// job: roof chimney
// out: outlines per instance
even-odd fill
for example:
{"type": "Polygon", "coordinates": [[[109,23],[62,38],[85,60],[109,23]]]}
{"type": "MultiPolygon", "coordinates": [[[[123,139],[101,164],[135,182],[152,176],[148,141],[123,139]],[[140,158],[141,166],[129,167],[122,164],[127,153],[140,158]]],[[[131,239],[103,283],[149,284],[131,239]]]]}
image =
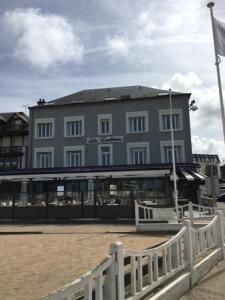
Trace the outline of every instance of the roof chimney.
{"type": "Polygon", "coordinates": [[[41,99],[41,97],[37,102],[38,105],[44,105],[46,103],[45,99],[41,99]]]}

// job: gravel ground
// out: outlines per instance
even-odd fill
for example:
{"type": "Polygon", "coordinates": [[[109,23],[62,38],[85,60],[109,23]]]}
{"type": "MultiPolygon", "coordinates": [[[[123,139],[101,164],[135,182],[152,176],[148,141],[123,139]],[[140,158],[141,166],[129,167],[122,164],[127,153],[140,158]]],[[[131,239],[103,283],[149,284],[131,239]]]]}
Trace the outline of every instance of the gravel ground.
{"type": "Polygon", "coordinates": [[[135,249],[137,250],[146,249],[170,239],[170,235],[165,235],[153,234],[149,235],[137,234],[133,225],[117,225],[93,224],[91,225],[1,225],[0,228],[0,298],[5,300],[12,299],[28,300],[37,299],[46,294],[54,290],[79,277],[94,267],[108,254],[110,243],[114,241],[121,241],[126,249],[135,249]]]}

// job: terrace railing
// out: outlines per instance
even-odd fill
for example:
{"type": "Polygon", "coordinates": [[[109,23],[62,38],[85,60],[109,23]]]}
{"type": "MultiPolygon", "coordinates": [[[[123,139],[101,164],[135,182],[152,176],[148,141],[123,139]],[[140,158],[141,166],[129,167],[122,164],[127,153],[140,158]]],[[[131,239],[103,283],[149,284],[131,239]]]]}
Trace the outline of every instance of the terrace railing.
{"type": "Polygon", "coordinates": [[[208,271],[213,262],[207,263],[214,254],[213,264],[218,261],[224,258],[224,236],[223,217],[221,211],[217,211],[216,214],[210,223],[202,228],[198,229],[193,228],[190,220],[184,220],[184,225],[177,234],[165,243],[149,250],[136,251],[123,249],[122,243],[118,242],[111,244],[109,255],[94,269],[82,277],[43,298],[46,300],[74,300],[79,299],[90,300],[94,299],[103,300],[137,300],[153,293],[155,288],[166,284],[168,279],[172,280],[176,278],[184,272],[187,272],[190,279],[190,286],[196,282],[195,272],[199,273],[198,265],[200,260],[202,262],[201,269],[208,271]]]}
{"type": "Polygon", "coordinates": [[[149,250],[139,251],[133,251],[125,250],[124,253],[125,258],[129,257],[130,262],[128,266],[126,266],[127,272],[130,272],[131,282],[129,287],[126,291],[126,299],[140,299],[169,278],[173,276],[183,269],[188,265],[188,261],[187,252],[184,247],[188,247],[186,235],[187,235],[187,228],[185,225],[172,239],[162,245],[155,248],[149,250]]]}
{"type": "Polygon", "coordinates": [[[77,279],[63,287],[63,288],[45,297],[44,299],[49,300],[72,300],[81,299],[90,300],[94,298],[100,300],[106,299],[111,300],[116,299],[116,293],[115,295],[116,290],[115,273],[115,247],[118,245],[113,245],[111,249],[112,250],[111,254],[106,257],[102,262],[91,271],[87,273],[83,276],[81,278],[77,279]]]}
{"type": "Polygon", "coordinates": [[[145,224],[151,222],[168,222],[181,221],[185,219],[190,219],[193,223],[193,219],[211,218],[216,215],[216,208],[193,204],[190,202],[187,204],[178,206],[178,216],[177,216],[175,207],[163,208],[157,208],[140,205],[136,200],[135,202],[135,219],[137,228],[141,224],[145,224]]]}

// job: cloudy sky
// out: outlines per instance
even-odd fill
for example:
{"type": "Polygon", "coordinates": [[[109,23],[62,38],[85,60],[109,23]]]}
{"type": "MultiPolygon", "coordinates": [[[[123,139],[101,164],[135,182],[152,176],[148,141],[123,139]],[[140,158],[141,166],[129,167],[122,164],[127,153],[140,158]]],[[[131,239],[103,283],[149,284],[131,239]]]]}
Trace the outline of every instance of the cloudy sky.
{"type": "MultiPolygon", "coordinates": [[[[2,112],[24,110],[24,105],[33,105],[40,97],[49,100],[75,92],[82,89],[86,89],[113,86],[134,85],[142,85],[163,88],[171,88],[177,91],[192,92],[192,99],[196,100],[199,110],[191,113],[191,122],[193,146],[193,153],[216,153],[220,155],[221,160],[225,160],[225,154],[217,84],[209,10],[206,6],[207,1],[203,0],[150,0],[64,0],[0,0],[0,33],[1,37],[0,50],[0,100],[2,112]]],[[[225,22],[225,6],[223,0],[217,0],[214,10],[215,17],[225,22]]],[[[221,58],[221,69],[222,83],[225,91],[225,58],[221,58]]]]}

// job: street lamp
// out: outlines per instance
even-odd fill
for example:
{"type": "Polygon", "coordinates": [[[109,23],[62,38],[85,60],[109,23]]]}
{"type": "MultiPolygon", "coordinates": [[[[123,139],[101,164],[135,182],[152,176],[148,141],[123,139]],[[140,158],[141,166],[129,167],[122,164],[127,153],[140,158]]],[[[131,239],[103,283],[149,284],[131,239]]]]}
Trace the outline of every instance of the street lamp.
{"type": "MultiPolygon", "coordinates": [[[[176,167],[175,148],[174,141],[174,137],[173,118],[173,111],[172,100],[171,89],[169,89],[169,93],[170,111],[170,124],[171,136],[172,154],[173,175],[174,191],[174,200],[176,212],[177,218],[178,220],[178,212],[179,214],[178,207],[178,201],[177,184],[177,180],[176,167]]],[[[194,111],[198,110],[198,108],[195,104],[195,100],[192,100],[189,106],[189,111],[194,111]]]]}
{"type": "Polygon", "coordinates": [[[189,106],[189,111],[194,111],[198,110],[198,106],[195,105],[195,100],[192,100],[189,106]]]}
{"type": "Polygon", "coordinates": [[[174,138],[173,121],[173,111],[172,102],[171,89],[169,89],[169,94],[170,112],[170,124],[171,138],[172,152],[172,156],[173,174],[174,192],[174,200],[176,212],[177,218],[178,221],[178,202],[177,185],[177,176],[176,172],[175,157],[175,153],[174,138]]]}

